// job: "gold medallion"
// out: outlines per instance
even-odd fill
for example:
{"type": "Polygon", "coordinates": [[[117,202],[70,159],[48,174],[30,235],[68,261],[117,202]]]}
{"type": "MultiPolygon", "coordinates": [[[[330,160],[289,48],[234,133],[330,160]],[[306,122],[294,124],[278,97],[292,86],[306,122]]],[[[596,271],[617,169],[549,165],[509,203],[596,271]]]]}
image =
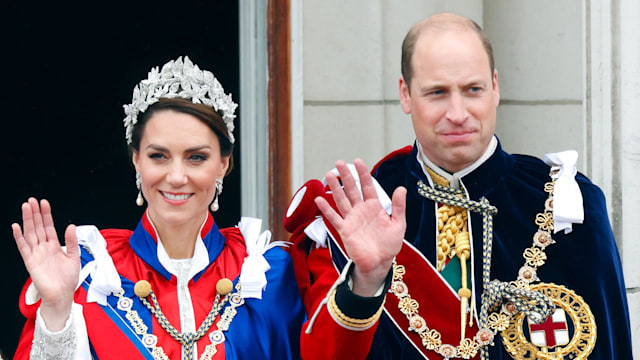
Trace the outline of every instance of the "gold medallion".
{"type": "Polygon", "coordinates": [[[508,326],[501,334],[505,348],[514,359],[568,359],[585,360],[594,348],[596,340],[596,328],[595,319],[587,303],[579,295],[563,286],[547,283],[530,284],[529,289],[537,291],[551,299],[556,306],[556,310],[543,324],[535,324],[526,319],[525,314],[520,313],[512,317],[508,326]],[[524,331],[526,325],[528,331],[524,331]]]}

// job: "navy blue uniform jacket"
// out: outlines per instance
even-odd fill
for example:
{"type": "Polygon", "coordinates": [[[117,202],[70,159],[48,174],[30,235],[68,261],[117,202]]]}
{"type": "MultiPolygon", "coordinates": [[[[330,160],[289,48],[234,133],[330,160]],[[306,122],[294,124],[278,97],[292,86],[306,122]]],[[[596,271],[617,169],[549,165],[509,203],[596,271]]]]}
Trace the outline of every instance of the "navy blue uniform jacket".
{"type": "MultiPolygon", "coordinates": [[[[608,218],[604,196],[601,190],[581,173],[575,176],[583,196],[584,210],[584,224],[574,224],[572,232],[566,235],[562,232],[552,235],[556,242],[545,250],[548,261],[537,269],[541,282],[561,284],[583,297],[594,315],[597,328],[597,341],[589,360],[632,359],[630,328],[625,288],[619,254],[608,218]]],[[[519,268],[524,264],[523,251],[532,245],[532,236],[539,228],[534,222],[537,213],[543,212],[548,194],[544,192],[544,184],[550,180],[548,165],[535,157],[507,154],[499,144],[493,155],[484,163],[461,180],[471,199],[477,201],[485,196],[499,211],[494,217],[494,230],[491,278],[509,282],[517,278],[519,268]]],[[[413,244],[435,265],[436,260],[434,203],[418,194],[417,185],[419,180],[429,183],[416,158],[418,149],[414,146],[411,152],[401,151],[379,163],[373,175],[389,195],[400,185],[407,188],[407,227],[405,239],[413,244]]],[[[379,359],[422,359],[386,316],[382,316],[368,357],[379,359]]],[[[475,287],[482,287],[482,219],[480,214],[471,213],[472,225],[475,287]]],[[[495,346],[490,347],[491,360],[511,359],[497,335],[495,346]]],[[[481,291],[476,291],[476,302],[480,304],[481,291]]]]}

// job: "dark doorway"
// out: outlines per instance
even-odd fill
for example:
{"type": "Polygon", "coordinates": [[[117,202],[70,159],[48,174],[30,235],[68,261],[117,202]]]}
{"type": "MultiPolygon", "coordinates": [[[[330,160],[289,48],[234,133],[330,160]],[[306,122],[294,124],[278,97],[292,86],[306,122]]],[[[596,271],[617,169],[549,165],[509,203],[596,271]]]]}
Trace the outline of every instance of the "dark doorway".
{"type": "MultiPolygon", "coordinates": [[[[142,212],[135,204],[136,190],[133,170],[125,147],[122,105],[130,102],[134,85],[146,77],[149,69],[186,54],[202,68],[212,71],[235,100],[239,103],[239,24],[238,1],[139,1],[77,2],[33,2],[12,0],[4,4],[2,27],[4,71],[3,102],[3,154],[6,160],[4,168],[3,237],[0,247],[0,265],[3,278],[0,350],[9,358],[13,355],[24,320],[18,309],[18,296],[28,276],[11,235],[10,223],[21,221],[20,204],[30,196],[50,199],[59,236],[68,224],[94,224],[101,228],[134,228],[142,212]]],[[[235,169],[225,182],[220,209],[214,216],[219,227],[234,226],[240,218],[239,115],[236,124],[235,169]]]]}

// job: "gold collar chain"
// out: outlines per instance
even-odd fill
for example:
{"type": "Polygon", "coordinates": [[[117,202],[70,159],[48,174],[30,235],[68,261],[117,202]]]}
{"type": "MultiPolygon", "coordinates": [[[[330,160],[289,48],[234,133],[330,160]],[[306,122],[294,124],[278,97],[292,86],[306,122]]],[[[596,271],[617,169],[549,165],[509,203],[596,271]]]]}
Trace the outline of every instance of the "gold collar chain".
{"type": "MultiPolygon", "coordinates": [[[[527,354],[537,359],[562,359],[569,358],[579,360],[586,360],[594,348],[597,336],[597,330],[594,317],[587,303],[573,291],[561,285],[540,282],[537,273],[538,268],[546,263],[547,259],[545,249],[556,242],[551,235],[554,229],[553,210],[553,196],[555,182],[552,169],[551,175],[552,181],[546,183],[544,189],[548,194],[544,211],[536,215],[535,223],[539,228],[533,236],[533,245],[523,251],[524,265],[519,269],[517,279],[513,283],[517,288],[533,290],[549,298],[560,311],[562,322],[556,323],[555,313],[551,319],[553,327],[566,321],[566,316],[570,317],[573,323],[574,335],[563,344],[550,344],[546,343],[546,330],[545,332],[545,346],[534,344],[525,338],[523,329],[524,319],[523,313],[517,315],[512,302],[505,303],[500,314],[491,314],[490,322],[495,330],[501,331],[504,346],[514,359],[521,358],[527,354]]],[[[531,338],[531,323],[529,333],[531,338]]],[[[555,337],[555,329],[553,335],[555,337]]]]}
{"type": "Polygon", "coordinates": [[[409,322],[409,331],[418,333],[422,340],[422,344],[426,349],[434,351],[442,356],[446,359],[457,358],[470,359],[476,355],[481,346],[490,342],[485,340],[484,332],[478,331],[474,338],[463,338],[457,346],[442,343],[441,334],[437,330],[429,328],[424,318],[420,316],[418,311],[419,305],[418,301],[412,298],[409,292],[408,286],[403,282],[403,277],[406,273],[405,267],[396,263],[394,259],[393,268],[393,277],[391,286],[389,292],[393,293],[399,300],[398,307],[402,313],[406,316],[409,322]]]}
{"type": "MultiPolygon", "coordinates": [[[[441,335],[437,330],[429,328],[424,318],[418,315],[419,302],[410,296],[408,286],[403,281],[403,277],[406,271],[404,266],[397,264],[394,259],[393,268],[393,278],[390,290],[399,300],[398,306],[400,310],[407,318],[409,322],[408,330],[419,334],[422,340],[422,344],[426,349],[434,351],[447,360],[455,358],[470,359],[477,355],[478,351],[482,349],[482,358],[488,358],[487,345],[493,345],[493,340],[497,332],[507,329],[513,316],[521,310],[522,306],[510,301],[503,304],[498,311],[492,312],[473,338],[464,336],[464,318],[463,320],[461,342],[456,346],[449,344],[443,344],[441,335]]],[[[529,284],[538,280],[536,273],[538,267],[543,265],[547,259],[544,249],[555,242],[550,235],[553,228],[553,197],[554,181],[545,183],[544,190],[549,194],[545,204],[544,211],[536,216],[535,223],[539,228],[533,237],[533,245],[524,250],[525,265],[520,268],[517,280],[511,283],[513,287],[524,290],[527,294],[531,293],[529,284]]],[[[431,191],[424,183],[418,182],[419,193],[428,198],[425,193],[431,191]]]]}
{"type": "MultiPolygon", "coordinates": [[[[519,269],[517,280],[513,281],[511,284],[520,289],[527,289],[531,283],[540,279],[537,276],[537,268],[543,265],[547,259],[546,253],[544,251],[547,246],[555,243],[551,235],[554,226],[553,219],[553,194],[555,181],[553,180],[544,184],[544,190],[548,195],[544,205],[544,211],[536,215],[535,223],[539,228],[533,236],[533,242],[532,246],[524,250],[523,255],[525,261],[523,266],[519,269]]],[[[492,312],[488,319],[488,324],[490,328],[496,331],[503,331],[508,327],[510,320],[518,311],[513,302],[506,302],[501,308],[499,312],[492,312]]]]}
{"type": "MultiPolygon", "coordinates": [[[[141,337],[142,342],[150,351],[154,359],[159,360],[170,360],[161,346],[158,346],[158,340],[156,335],[148,332],[148,327],[143,321],[136,310],[133,310],[133,299],[124,296],[124,289],[120,288],[118,292],[113,294],[118,298],[117,305],[118,309],[125,312],[125,317],[129,322],[137,335],[141,337]]],[[[209,333],[209,339],[211,343],[206,346],[204,351],[199,358],[201,360],[211,360],[217,351],[216,346],[223,343],[225,340],[224,331],[227,331],[234,317],[237,313],[236,308],[244,304],[244,299],[239,295],[240,287],[240,282],[235,287],[235,292],[225,295],[225,300],[230,304],[225,309],[216,324],[217,329],[209,333]]],[[[225,304],[221,305],[216,301],[212,307],[212,312],[216,312],[214,318],[217,316],[216,307],[219,313],[219,309],[225,304]]],[[[142,302],[149,308],[151,306],[145,298],[142,302]]],[[[153,315],[159,318],[154,311],[150,309],[153,315]]],[[[149,287],[149,295],[152,294],[149,287]]]]}

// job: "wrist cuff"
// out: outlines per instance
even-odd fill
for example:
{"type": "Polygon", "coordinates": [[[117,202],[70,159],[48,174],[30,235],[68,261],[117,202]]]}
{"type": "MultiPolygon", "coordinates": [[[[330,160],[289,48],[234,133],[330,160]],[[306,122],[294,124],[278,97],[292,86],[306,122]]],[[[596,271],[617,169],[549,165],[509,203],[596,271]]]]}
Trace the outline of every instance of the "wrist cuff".
{"type": "MultiPolygon", "coordinates": [[[[363,297],[353,293],[346,282],[339,285],[332,293],[329,298],[328,307],[331,314],[336,320],[346,327],[360,329],[365,329],[373,325],[378,319],[382,312],[386,294],[390,286],[392,278],[392,272],[390,271],[386,278],[382,288],[383,290],[380,295],[372,297],[363,297]]],[[[353,269],[353,265],[349,270],[348,276],[350,276],[353,269]]]]}

